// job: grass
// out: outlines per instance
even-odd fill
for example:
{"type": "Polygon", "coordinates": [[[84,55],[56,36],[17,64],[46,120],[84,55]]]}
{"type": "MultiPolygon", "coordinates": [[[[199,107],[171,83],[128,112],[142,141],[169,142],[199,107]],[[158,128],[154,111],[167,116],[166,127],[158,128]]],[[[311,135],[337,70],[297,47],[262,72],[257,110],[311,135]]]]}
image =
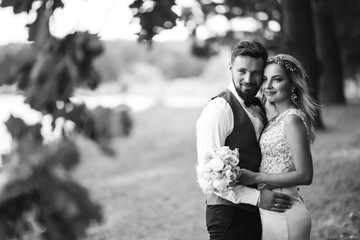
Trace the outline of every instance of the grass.
{"type": "MultiPolygon", "coordinates": [[[[82,152],[83,162],[74,173],[76,177],[91,190],[93,196],[103,207],[105,219],[102,225],[90,228],[88,240],[93,239],[116,240],[122,239],[131,240],[193,240],[208,239],[205,223],[205,206],[204,197],[196,183],[194,167],[196,160],[195,135],[195,122],[202,108],[169,108],[160,104],[142,112],[134,113],[135,127],[130,138],[114,140],[113,145],[117,152],[117,157],[109,157],[100,152],[97,147],[87,140],[79,139],[78,143],[82,152]]],[[[328,130],[317,133],[316,141],[312,146],[315,173],[312,185],[300,188],[301,193],[312,215],[313,224],[312,239],[360,239],[359,226],[355,226],[357,219],[360,215],[360,101],[352,101],[347,106],[323,107],[323,118],[328,130]],[[353,221],[348,217],[351,212],[353,221]]]]}

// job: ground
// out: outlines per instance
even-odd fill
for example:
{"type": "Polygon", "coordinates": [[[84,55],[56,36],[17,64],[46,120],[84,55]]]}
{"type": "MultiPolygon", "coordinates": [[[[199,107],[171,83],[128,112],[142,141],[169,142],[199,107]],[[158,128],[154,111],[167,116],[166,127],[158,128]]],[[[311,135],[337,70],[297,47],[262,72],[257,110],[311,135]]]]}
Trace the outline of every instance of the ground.
{"type": "MultiPolygon", "coordinates": [[[[95,145],[85,139],[79,139],[78,143],[82,152],[83,161],[74,174],[82,184],[89,188],[94,199],[102,205],[105,219],[102,225],[91,227],[88,239],[121,240],[203,240],[208,239],[205,223],[204,211],[205,207],[204,196],[196,182],[195,175],[196,152],[195,143],[195,122],[201,111],[201,107],[177,108],[169,108],[160,103],[144,111],[133,113],[135,127],[130,137],[116,140],[113,144],[118,154],[113,158],[101,153],[95,145]]],[[[317,136],[312,148],[314,164],[314,180],[310,186],[301,187],[300,191],[312,215],[312,240],[328,239],[360,239],[360,131],[360,100],[350,100],[347,106],[322,107],[322,116],[327,130],[317,132],[317,136]]]]}

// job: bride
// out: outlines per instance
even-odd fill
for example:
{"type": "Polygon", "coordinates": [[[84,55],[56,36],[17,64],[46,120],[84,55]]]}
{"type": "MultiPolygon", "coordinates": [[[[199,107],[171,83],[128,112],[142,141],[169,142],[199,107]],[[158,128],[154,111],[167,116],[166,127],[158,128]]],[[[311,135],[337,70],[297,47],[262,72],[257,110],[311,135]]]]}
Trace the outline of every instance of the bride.
{"type": "Polygon", "coordinates": [[[294,240],[303,240],[310,239],[311,227],[311,221],[310,214],[298,192],[297,185],[307,185],[311,184],[313,176],[313,168],[312,157],[310,149],[310,144],[314,139],[314,122],[317,106],[310,96],[308,87],[306,74],[302,66],[294,57],[284,54],[280,54],[276,56],[268,59],[264,73],[264,81],[262,87],[262,92],[268,103],[273,106],[277,114],[274,118],[270,120],[263,132],[260,141],[262,159],[259,174],[242,168],[239,182],[244,185],[257,184],[259,189],[270,187],[274,191],[286,194],[292,197],[293,206],[284,212],[276,211],[276,207],[280,207],[281,203],[277,203],[271,211],[260,209],[263,230],[262,237],[263,240],[281,239],[294,240]]]}

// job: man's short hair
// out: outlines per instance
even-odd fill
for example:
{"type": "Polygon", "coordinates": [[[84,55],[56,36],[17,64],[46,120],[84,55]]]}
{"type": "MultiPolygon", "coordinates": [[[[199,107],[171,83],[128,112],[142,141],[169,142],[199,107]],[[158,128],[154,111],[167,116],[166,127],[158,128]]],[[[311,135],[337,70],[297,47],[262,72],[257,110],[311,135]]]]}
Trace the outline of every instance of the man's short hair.
{"type": "Polygon", "coordinates": [[[235,45],[232,50],[231,55],[231,64],[233,63],[236,57],[241,56],[249,56],[255,58],[259,58],[263,60],[264,66],[266,62],[268,57],[267,49],[266,51],[265,47],[262,44],[256,41],[241,41],[235,45]]]}

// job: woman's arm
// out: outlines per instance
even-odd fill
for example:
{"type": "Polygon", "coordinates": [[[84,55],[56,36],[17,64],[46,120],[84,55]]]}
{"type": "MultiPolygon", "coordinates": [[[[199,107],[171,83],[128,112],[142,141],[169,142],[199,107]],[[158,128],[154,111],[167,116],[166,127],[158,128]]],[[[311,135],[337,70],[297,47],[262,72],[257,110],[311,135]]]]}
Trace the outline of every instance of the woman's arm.
{"type": "Polygon", "coordinates": [[[295,166],[295,171],[284,173],[279,174],[257,173],[252,172],[247,170],[243,170],[239,179],[240,183],[245,185],[259,183],[263,183],[276,186],[283,187],[287,187],[301,185],[307,185],[311,184],[313,176],[313,166],[311,153],[306,128],[300,117],[293,115],[289,115],[285,120],[285,133],[290,147],[293,155],[293,159],[295,166]]]}

